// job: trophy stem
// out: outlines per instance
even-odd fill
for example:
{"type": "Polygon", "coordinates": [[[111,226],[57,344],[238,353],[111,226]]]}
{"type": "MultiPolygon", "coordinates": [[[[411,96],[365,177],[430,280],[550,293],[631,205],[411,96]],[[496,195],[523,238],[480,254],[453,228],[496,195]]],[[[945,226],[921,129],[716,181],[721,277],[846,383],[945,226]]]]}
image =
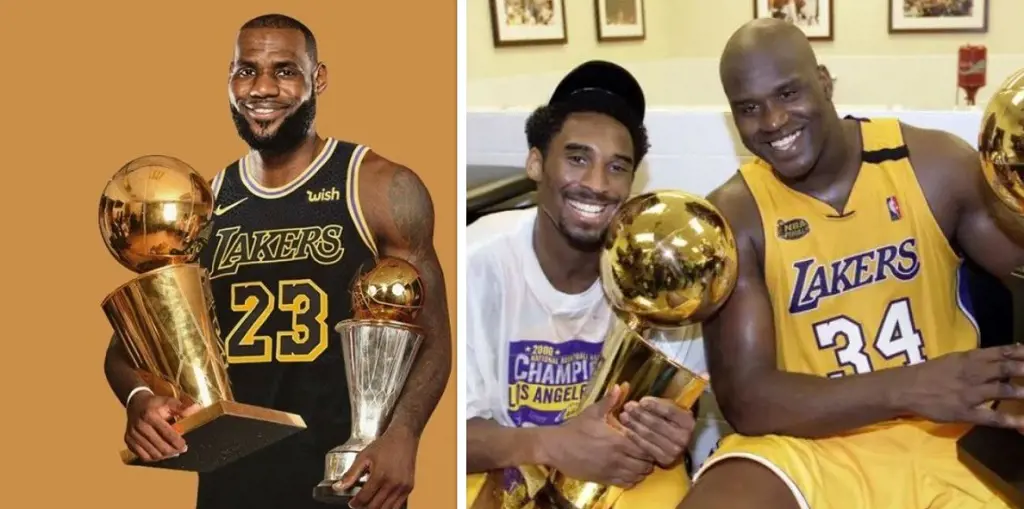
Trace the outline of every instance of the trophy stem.
{"type": "Polygon", "coordinates": [[[102,307],[112,327],[123,343],[138,371],[153,374],[145,381],[156,384],[150,387],[166,396],[183,396],[205,408],[223,401],[234,401],[217,326],[207,272],[197,263],[165,266],[139,275],[110,293],[103,301],[102,307]]]}
{"type": "Polygon", "coordinates": [[[351,405],[352,435],[349,442],[368,444],[377,438],[386,428],[398,398],[403,389],[423,338],[423,331],[417,326],[387,320],[347,320],[339,323],[335,328],[342,336],[343,353],[351,405]]]}

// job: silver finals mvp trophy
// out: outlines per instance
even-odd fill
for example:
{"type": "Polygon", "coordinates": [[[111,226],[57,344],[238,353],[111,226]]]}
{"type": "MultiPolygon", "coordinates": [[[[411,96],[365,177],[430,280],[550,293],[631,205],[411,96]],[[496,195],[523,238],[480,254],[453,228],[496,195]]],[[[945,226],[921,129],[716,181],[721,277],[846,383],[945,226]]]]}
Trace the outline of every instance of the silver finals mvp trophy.
{"type": "Polygon", "coordinates": [[[353,318],[338,323],[335,329],[341,336],[351,408],[352,431],[349,440],[328,452],[325,459],[325,479],[312,490],[314,499],[326,503],[346,506],[365,484],[370,475],[364,474],[345,492],[336,491],[333,487],[353,465],[358,454],[382,434],[387,428],[396,402],[402,391],[424,337],[423,329],[413,324],[422,308],[425,296],[423,282],[417,269],[403,259],[384,257],[370,270],[356,279],[352,288],[353,318]]]}

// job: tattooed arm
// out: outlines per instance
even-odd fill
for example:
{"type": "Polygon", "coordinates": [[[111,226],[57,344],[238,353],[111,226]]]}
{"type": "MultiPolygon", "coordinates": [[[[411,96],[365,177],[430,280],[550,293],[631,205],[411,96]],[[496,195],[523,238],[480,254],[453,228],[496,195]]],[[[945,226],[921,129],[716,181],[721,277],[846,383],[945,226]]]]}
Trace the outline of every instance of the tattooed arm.
{"type": "Polygon", "coordinates": [[[451,340],[445,281],[433,244],[434,222],[433,203],[428,191],[416,174],[408,168],[390,161],[370,151],[364,158],[360,171],[360,199],[367,223],[373,235],[381,256],[393,256],[407,260],[419,270],[425,286],[425,306],[418,319],[418,324],[425,330],[425,338],[395,409],[391,427],[403,427],[419,437],[443,393],[451,372],[451,340]]]}

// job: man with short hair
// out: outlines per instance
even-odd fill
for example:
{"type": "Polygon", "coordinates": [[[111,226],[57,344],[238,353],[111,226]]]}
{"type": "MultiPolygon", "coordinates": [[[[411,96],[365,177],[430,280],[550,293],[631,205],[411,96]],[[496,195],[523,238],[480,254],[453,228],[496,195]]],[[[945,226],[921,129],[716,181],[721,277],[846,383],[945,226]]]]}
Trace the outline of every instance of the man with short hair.
{"type": "MultiPolygon", "coordinates": [[[[481,218],[472,227],[490,230],[467,254],[467,470],[470,475],[504,470],[506,492],[522,491],[521,465],[541,465],[554,468],[573,478],[630,488],[657,471],[664,480],[646,501],[674,504],[685,490],[686,472],[682,462],[695,424],[692,414],[666,401],[652,398],[626,404],[619,417],[626,427],[620,432],[604,419],[619,397],[616,392],[570,418],[593,371],[614,314],[602,291],[598,267],[602,239],[617,208],[630,194],[636,170],[649,150],[644,124],[645,98],[639,85],[628,71],[609,62],[589,61],[571,71],[556,88],[549,103],[533,112],[525,125],[529,151],[525,171],[538,185],[536,209],[502,212],[481,218]]],[[[698,327],[691,327],[658,344],[698,373],[704,370],[698,327]]]]}
{"type": "Polygon", "coordinates": [[[979,335],[963,280],[963,260],[956,247],[995,277],[1005,277],[1024,264],[1024,252],[990,212],[1001,205],[982,182],[977,151],[951,133],[909,126],[895,119],[840,117],[832,101],[830,80],[801,30],[786,22],[762,18],[745,24],[729,40],[720,61],[720,75],[741,140],[756,157],[709,196],[734,228],[739,254],[738,282],[728,302],[704,325],[711,378],[723,413],[735,429],[696,475],[694,489],[678,507],[682,509],[745,508],[772,509],[805,508],[996,509],[1009,505],[958,460],[956,442],[973,424],[1024,429],[1024,419],[991,408],[993,400],[1024,398],[1024,389],[1006,380],[1024,375],[1024,345],[978,348],[979,335]]]}
{"type": "MultiPolygon", "coordinates": [[[[292,509],[325,507],[313,500],[313,489],[324,477],[326,452],[348,440],[353,424],[341,346],[332,325],[352,316],[349,285],[360,269],[385,256],[403,258],[420,270],[426,291],[425,306],[417,323],[425,329],[425,338],[387,431],[358,457],[336,489],[343,490],[368,473],[366,485],[352,500],[353,507],[392,509],[403,506],[413,486],[415,460],[421,433],[442,394],[450,372],[450,340],[444,278],[433,246],[433,205],[429,193],[414,172],[379,155],[364,145],[320,136],[315,129],[316,99],[327,89],[327,66],[318,59],[315,37],[305,24],[278,13],[248,20],[239,31],[228,80],[231,115],[239,135],[253,150],[217,174],[211,183],[217,200],[209,243],[201,254],[201,263],[209,273],[233,390],[238,402],[299,414],[309,428],[212,472],[199,475],[197,509],[292,509]]],[[[187,444],[169,424],[170,418],[191,413],[178,400],[154,395],[133,371],[121,342],[114,337],[104,362],[108,383],[127,410],[126,444],[143,461],[155,461],[186,451],[187,444]]]]}

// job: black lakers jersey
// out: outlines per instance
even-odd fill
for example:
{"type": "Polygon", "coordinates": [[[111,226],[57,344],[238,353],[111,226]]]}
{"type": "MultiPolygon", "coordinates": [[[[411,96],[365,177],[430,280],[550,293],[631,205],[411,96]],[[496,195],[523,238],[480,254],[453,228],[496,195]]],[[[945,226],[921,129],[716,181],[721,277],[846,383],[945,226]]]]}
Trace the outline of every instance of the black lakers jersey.
{"type": "Polygon", "coordinates": [[[319,507],[312,501],[312,488],[323,479],[325,453],[346,440],[350,432],[350,410],[340,338],[334,330],[335,323],[351,317],[349,286],[359,271],[372,265],[377,254],[373,238],[363,219],[358,198],[358,170],[368,147],[330,139],[311,164],[287,186],[275,189],[262,187],[253,176],[252,154],[241,159],[220,172],[211,183],[217,200],[211,230],[200,260],[209,273],[217,319],[236,401],[298,414],[306,421],[307,429],[275,445],[241,459],[216,472],[201,475],[198,509],[257,507],[261,509],[319,507]]]}

